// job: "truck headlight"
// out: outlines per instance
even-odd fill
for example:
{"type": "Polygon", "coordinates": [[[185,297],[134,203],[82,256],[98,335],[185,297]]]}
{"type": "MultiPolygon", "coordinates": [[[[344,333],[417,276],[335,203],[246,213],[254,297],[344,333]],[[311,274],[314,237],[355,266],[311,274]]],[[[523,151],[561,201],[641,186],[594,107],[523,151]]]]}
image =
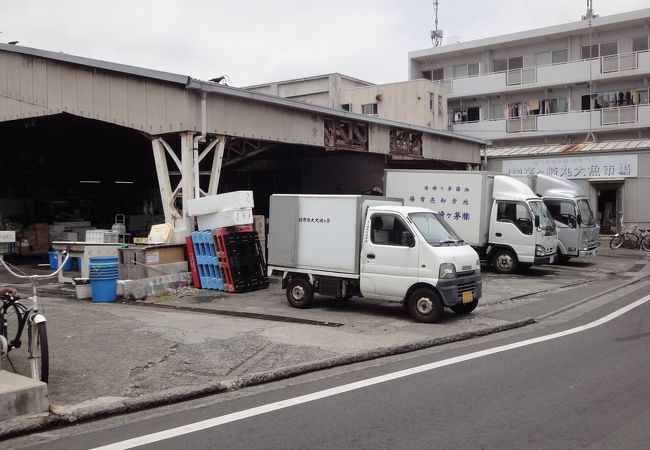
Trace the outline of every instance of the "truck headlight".
{"type": "Polygon", "coordinates": [[[544,247],[540,245],[536,245],[535,250],[536,257],[537,256],[544,256],[545,254],[545,249],[544,247]]]}
{"type": "Polygon", "coordinates": [[[444,263],[440,265],[439,273],[439,277],[440,279],[444,279],[455,278],[456,276],[456,269],[454,264],[452,263],[444,263]]]}

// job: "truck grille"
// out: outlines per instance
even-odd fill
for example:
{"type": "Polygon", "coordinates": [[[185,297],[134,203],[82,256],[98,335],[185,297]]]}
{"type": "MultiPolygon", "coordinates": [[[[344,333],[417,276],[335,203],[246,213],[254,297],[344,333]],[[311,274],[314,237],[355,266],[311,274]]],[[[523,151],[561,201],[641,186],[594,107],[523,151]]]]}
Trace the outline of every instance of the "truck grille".
{"type": "Polygon", "coordinates": [[[463,278],[472,277],[476,275],[476,272],[472,271],[466,272],[460,272],[457,274],[458,282],[457,286],[459,298],[462,298],[462,293],[471,291],[475,294],[477,293],[476,290],[479,286],[480,281],[472,280],[468,280],[464,281],[463,278]]]}

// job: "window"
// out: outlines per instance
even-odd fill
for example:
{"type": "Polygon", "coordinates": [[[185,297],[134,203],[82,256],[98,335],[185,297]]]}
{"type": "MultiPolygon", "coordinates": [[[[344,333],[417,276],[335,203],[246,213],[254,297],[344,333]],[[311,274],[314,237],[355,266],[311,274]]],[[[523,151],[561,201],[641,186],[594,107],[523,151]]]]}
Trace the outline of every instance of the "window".
{"type": "Polygon", "coordinates": [[[614,42],[602,43],[599,45],[600,57],[605,56],[616,55],[618,52],[618,42],[616,41],[612,41],[614,42]]]}
{"type": "Polygon", "coordinates": [[[349,103],[345,104],[343,104],[341,105],[341,109],[345,111],[351,111],[351,104],[349,103]]]}
{"type": "Polygon", "coordinates": [[[649,49],[649,36],[644,36],[642,37],[637,37],[632,39],[632,51],[635,52],[641,51],[645,51],[649,49]]]}
{"type": "Polygon", "coordinates": [[[618,43],[619,42],[615,41],[603,43],[583,46],[582,47],[582,59],[586,59],[595,58],[606,56],[615,55],[618,53],[618,43]]]}
{"type": "Polygon", "coordinates": [[[524,234],[531,235],[533,230],[533,222],[526,204],[522,202],[506,201],[497,201],[497,222],[508,222],[513,224],[524,234]]]}
{"type": "Polygon", "coordinates": [[[404,239],[404,232],[408,232],[410,234],[409,228],[397,217],[385,214],[377,214],[372,217],[371,241],[373,244],[384,245],[389,245],[408,246],[407,242],[404,239]]]}
{"type": "Polygon", "coordinates": [[[508,58],[508,70],[518,69],[522,69],[523,67],[523,58],[524,57],[520,56],[518,57],[514,57],[508,58]]]}
{"type": "Polygon", "coordinates": [[[468,73],[468,66],[465,64],[461,65],[458,65],[454,66],[454,78],[456,78],[467,77],[468,73]]]}
{"type": "Polygon", "coordinates": [[[445,78],[444,73],[444,69],[442,68],[438,69],[434,69],[432,72],[432,76],[431,80],[436,81],[442,80],[445,78]]]}
{"type": "Polygon", "coordinates": [[[548,112],[552,114],[555,113],[563,113],[568,112],[568,98],[555,98],[553,99],[549,99],[549,108],[548,112]]]}
{"type": "Polygon", "coordinates": [[[427,242],[432,245],[441,245],[462,243],[463,241],[458,234],[454,231],[450,225],[437,214],[433,213],[410,213],[409,217],[427,242]]]}
{"type": "Polygon", "coordinates": [[[468,76],[478,76],[480,72],[479,63],[477,62],[478,63],[469,64],[468,67],[468,76]]]}
{"type": "Polygon", "coordinates": [[[434,99],[435,97],[433,93],[429,93],[429,109],[430,111],[434,111],[434,99]]]}
{"type": "Polygon", "coordinates": [[[552,62],[552,57],[551,52],[546,51],[548,52],[540,52],[535,54],[535,65],[538,66],[543,66],[550,65],[552,62]]]}
{"type": "Polygon", "coordinates": [[[444,110],[443,97],[442,95],[438,95],[438,113],[440,114],[444,114],[444,110]]]}
{"type": "Polygon", "coordinates": [[[552,57],[551,55],[552,63],[553,64],[559,64],[568,62],[568,52],[567,48],[562,50],[558,50],[552,51],[552,57]]]}
{"type": "Polygon", "coordinates": [[[377,115],[378,112],[377,103],[372,103],[370,104],[366,104],[362,105],[361,110],[362,114],[367,115],[377,115]]]}
{"type": "Polygon", "coordinates": [[[582,46],[582,59],[598,58],[599,54],[599,48],[598,44],[595,44],[590,46],[591,45],[582,46]]]}
{"type": "Polygon", "coordinates": [[[507,60],[505,59],[496,59],[492,61],[493,68],[493,72],[502,72],[507,70],[507,60]]]}
{"type": "Polygon", "coordinates": [[[555,221],[572,228],[577,226],[575,206],[573,201],[548,199],[549,200],[543,200],[551,216],[555,221]]]}
{"type": "Polygon", "coordinates": [[[490,106],[490,119],[494,120],[497,119],[504,119],[505,115],[504,106],[502,103],[492,103],[490,106]]]}
{"type": "Polygon", "coordinates": [[[422,75],[421,78],[425,79],[432,80],[432,71],[428,70],[429,71],[422,71],[422,75]]]}

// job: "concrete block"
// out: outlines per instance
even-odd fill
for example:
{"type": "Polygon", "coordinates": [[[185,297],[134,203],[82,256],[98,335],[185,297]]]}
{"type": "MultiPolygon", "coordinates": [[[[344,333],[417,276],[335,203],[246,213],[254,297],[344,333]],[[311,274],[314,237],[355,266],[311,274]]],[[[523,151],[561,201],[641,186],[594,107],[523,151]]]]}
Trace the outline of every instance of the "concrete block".
{"type": "Polygon", "coordinates": [[[137,280],[124,280],[124,298],[143,299],[150,295],[166,293],[169,288],[175,289],[190,286],[192,281],[192,276],[190,272],[182,272],[184,273],[173,274],[137,280]]]}
{"type": "Polygon", "coordinates": [[[7,420],[17,416],[40,414],[49,410],[49,404],[47,394],[47,384],[27,377],[2,370],[0,370],[0,421],[7,420]]]}

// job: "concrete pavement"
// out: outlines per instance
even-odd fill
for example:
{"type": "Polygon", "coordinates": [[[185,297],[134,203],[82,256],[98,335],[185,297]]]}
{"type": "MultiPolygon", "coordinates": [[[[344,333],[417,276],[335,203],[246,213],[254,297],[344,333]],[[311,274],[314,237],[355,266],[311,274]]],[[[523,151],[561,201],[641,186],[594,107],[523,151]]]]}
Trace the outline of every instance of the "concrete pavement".
{"type": "MultiPolygon", "coordinates": [[[[140,301],[97,303],[75,299],[72,286],[42,285],[50,346],[49,416],[0,421],[0,437],[56,423],[76,421],[241,387],[332,366],[400,353],[513,328],[534,322],[534,317],[543,316],[649,275],[650,254],[634,250],[611,250],[602,241],[599,256],[586,261],[570,262],[565,265],[534,268],[522,275],[502,276],[485,270],[483,284],[484,297],[474,314],[462,317],[447,310],[436,324],[415,323],[399,305],[356,299],[344,301],[318,297],[313,308],[305,310],[290,308],[277,280],[267,289],[246,294],[230,294],[217,291],[185,289],[140,301]]],[[[27,373],[25,352],[19,350],[13,359],[19,373],[27,373]]],[[[19,291],[27,293],[27,287],[18,285],[19,291]]],[[[11,281],[3,275],[2,282],[11,281]]]]}

